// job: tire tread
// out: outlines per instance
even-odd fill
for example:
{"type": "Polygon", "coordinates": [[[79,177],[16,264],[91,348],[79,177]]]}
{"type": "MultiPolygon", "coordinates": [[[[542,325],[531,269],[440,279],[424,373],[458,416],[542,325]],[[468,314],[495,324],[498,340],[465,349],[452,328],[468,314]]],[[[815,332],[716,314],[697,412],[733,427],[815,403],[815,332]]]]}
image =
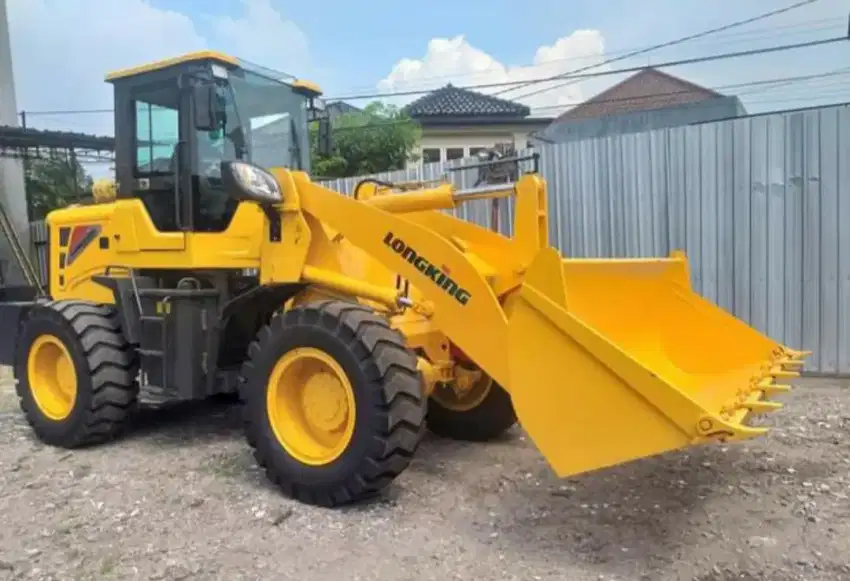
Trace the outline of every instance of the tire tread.
{"type": "Polygon", "coordinates": [[[274,319],[260,331],[248,350],[249,358],[243,365],[241,379],[243,385],[253,377],[255,366],[253,362],[270,348],[277,331],[289,326],[315,326],[335,335],[357,359],[360,368],[380,395],[375,415],[383,419],[370,435],[372,442],[367,456],[347,478],[333,488],[312,488],[288,481],[285,475],[276,471],[270,446],[263,438],[257,420],[246,413],[244,417],[247,439],[256,459],[271,481],[287,494],[307,503],[328,506],[352,503],[376,493],[385,487],[408,467],[426,431],[425,421],[427,406],[415,357],[405,344],[404,337],[389,326],[385,319],[364,305],[338,300],[328,300],[295,308],[274,319]]]}
{"type": "MultiPolygon", "coordinates": [[[[50,444],[65,448],[78,448],[103,443],[118,436],[123,429],[137,402],[138,390],[135,380],[137,361],[135,350],[127,342],[122,332],[118,312],[113,308],[81,301],[69,300],[48,301],[35,309],[29,318],[60,318],[70,329],[82,351],[88,369],[77,369],[78,374],[91,374],[91,395],[81,421],[69,436],[60,441],[51,439],[50,444]]],[[[23,394],[24,382],[18,382],[18,394],[22,410],[29,425],[36,429],[39,410],[23,394]]]]}

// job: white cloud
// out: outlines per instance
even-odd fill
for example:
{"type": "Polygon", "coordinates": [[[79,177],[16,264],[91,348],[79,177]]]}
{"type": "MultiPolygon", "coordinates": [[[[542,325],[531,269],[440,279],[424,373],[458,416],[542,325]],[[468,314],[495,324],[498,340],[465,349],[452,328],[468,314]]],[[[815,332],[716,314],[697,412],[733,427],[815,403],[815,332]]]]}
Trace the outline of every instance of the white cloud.
{"type": "Polygon", "coordinates": [[[283,71],[298,77],[306,76],[305,70],[310,67],[308,40],[306,35],[295,22],[286,19],[271,4],[270,0],[242,0],[244,11],[242,18],[235,19],[228,17],[214,19],[212,24],[215,35],[221,46],[238,47],[237,56],[273,69],[283,71]]]}
{"type": "MultiPolygon", "coordinates": [[[[604,38],[598,30],[578,30],[567,36],[557,39],[553,44],[540,46],[536,51],[531,65],[512,66],[502,63],[483,50],[470,44],[462,34],[453,38],[434,38],[429,42],[425,55],[420,59],[405,58],[398,61],[389,74],[377,84],[380,91],[426,90],[452,83],[459,86],[466,86],[532,80],[556,75],[593,65],[598,65],[604,61],[604,38]]],[[[559,87],[564,81],[541,83],[504,92],[501,97],[518,100],[546,115],[553,115],[557,106],[572,105],[590,96],[591,80],[559,87]],[[526,98],[521,96],[545,88],[552,89],[526,98]]],[[[499,87],[480,89],[483,93],[501,92],[509,87],[499,87]]],[[[606,70],[607,66],[594,67],[594,71],[606,70]]]]}
{"type": "MultiPolygon", "coordinates": [[[[8,0],[8,13],[18,108],[34,111],[109,109],[113,104],[111,87],[102,80],[107,71],[202,48],[205,44],[186,15],[171,11],[157,9],[142,0],[8,0]]],[[[28,122],[38,127],[112,134],[111,114],[81,115],[68,114],[52,116],[30,116],[28,122]]]]}
{"type": "MultiPolygon", "coordinates": [[[[111,87],[102,80],[108,71],[210,47],[275,68],[285,68],[292,63],[306,61],[309,55],[306,36],[294,23],[283,18],[267,0],[242,0],[243,14],[238,18],[208,17],[212,34],[210,38],[203,37],[190,16],[180,12],[155,7],[145,0],[7,0],[18,109],[34,111],[112,109],[113,101],[111,87]]],[[[28,123],[35,127],[103,134],[113,134],[112,113],[88,115],[72,114],[28,117],[28,123]]]]}
{"type": "MultiPolygon", "coordinates": [[[[293,22],[285,20],[266,0],[242,0],[243,13],[239,18],[207,17],[207,23],[213,34],[208,38],[202,36],[191,16],[180,12],[153,7],[147,0],[7,0],[7,5],[18,109],[33,111],[72,111],[113,108],[112,87],[102,80],[109,71],[206,48],[214,48],[274,68],[286,70],[293,63],[307,63],[309,55],[306,36],[293,22]]],[[[112,112],[91,114],[65,113],[50,115],[28,114],[27,123],[31,127],[108,135],[114,134],[112,112]]],[[[109,174],[107,164],[86,164],[88,170],[97,177],[109,174]]]]}

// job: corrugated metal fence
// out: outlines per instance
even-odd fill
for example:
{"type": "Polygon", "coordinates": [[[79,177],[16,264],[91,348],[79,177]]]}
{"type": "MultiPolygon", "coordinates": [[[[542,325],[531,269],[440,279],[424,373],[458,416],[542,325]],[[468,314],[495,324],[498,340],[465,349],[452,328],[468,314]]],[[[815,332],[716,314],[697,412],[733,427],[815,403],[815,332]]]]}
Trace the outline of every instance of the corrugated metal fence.
{"type": "Polygon", "coordinates": [[[552,240],[566,256],[615,257],[666,255],[673,249],[684,248],[690,259],[693,285],[699,293],[765,333],[789,345],[815,351],[806,370],[831,374],[850,372],[850,236],[850,120],[848,105],[752,117],[541,148],[543,174],[551,187],[552,240]]]}
{"type": "MultiPolygon", "coordinates": [[[[550,241],[569,257],[627,257],[667,255],[673,249],[683,248],[690,258],[693,283],[699,293],[781,342],[815,351],[806,370],[828,374],[850,374],[850,143],[850,106],[833,106],[555,145],[539,147],[541,172],[549,184],[551,221],[550,241]]],[[[472,163],[464,160],[373,176],[391,181],[438,179],[450,168],[472,163]]],[[[463,207],[457,215],[484,225],[490,225],[490,206],[485,200],[463,207]]],[[[478,174],[472,169],[446,174],[460,187],[472,186],[478,174]]],[[[359,177],[324,182],[327,186],[350,194],[359,177]]],[[[500,230],[510,234],[511,206],[500,208],[500,230]]],[[[32,239],[42,240],[37,228],[32,239]]]]}

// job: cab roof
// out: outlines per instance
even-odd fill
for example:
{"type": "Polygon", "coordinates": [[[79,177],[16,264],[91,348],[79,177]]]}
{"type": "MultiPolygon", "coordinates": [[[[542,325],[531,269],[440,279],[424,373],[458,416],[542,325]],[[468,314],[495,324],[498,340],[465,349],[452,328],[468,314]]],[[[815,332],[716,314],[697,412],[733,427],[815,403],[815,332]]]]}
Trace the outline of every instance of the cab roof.
{"type": "Polygon", "coordinates": [[[110,72],[106,75],[105,80],[109,82],[126,77],[159,70],[184,63],[191,62],[210,60],[220,63],[227,66],[238,66],[240,62],[236,58],[221,52],[210,50],[204,50],[184,54],[176,57],[160,60],[137,66],[122,69],[110,72]]]}
{"type": "MultiPolygon", "coordinates": [[[[226,66],[248,68],[245,64],[237,58],[221,52],[212,50],[204,50],[187,53],[178,56],[128,68],[121,69],[107,73],[104,80],[111,82],[119,79],[160,70],[185,63],[203,61],[213,61],[226,66]]],[[[317,96],[322,94],[322,90],[317,84],[305,79],[298,79],[293,77],[288,82],[295,90],[308,96],[317,96]]],[[[259,72],[264,76],[272,76],[268,73],[259,72]]]]}

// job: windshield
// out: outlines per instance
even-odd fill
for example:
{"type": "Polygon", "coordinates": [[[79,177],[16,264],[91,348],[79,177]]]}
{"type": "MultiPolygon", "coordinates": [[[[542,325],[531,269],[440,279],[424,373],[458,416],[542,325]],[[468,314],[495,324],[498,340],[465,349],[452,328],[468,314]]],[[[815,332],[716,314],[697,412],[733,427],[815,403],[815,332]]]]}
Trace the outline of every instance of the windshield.
{"type": "Polygon", "coordinates": [[[306,99],[293,91],[292,87],[284,83],[249,71],[241,70],[230,75],[228,80],[218,85],[218,100],[223,104],[226,115],[222,128],[216,131],[199,131],[197,136],[199,163],[202,174],[208,168],[217,167],[220,161],[239,160],[249,161],[262,167],[284,167],[309,171],[309,152],[308,148],[306,99]]]}

